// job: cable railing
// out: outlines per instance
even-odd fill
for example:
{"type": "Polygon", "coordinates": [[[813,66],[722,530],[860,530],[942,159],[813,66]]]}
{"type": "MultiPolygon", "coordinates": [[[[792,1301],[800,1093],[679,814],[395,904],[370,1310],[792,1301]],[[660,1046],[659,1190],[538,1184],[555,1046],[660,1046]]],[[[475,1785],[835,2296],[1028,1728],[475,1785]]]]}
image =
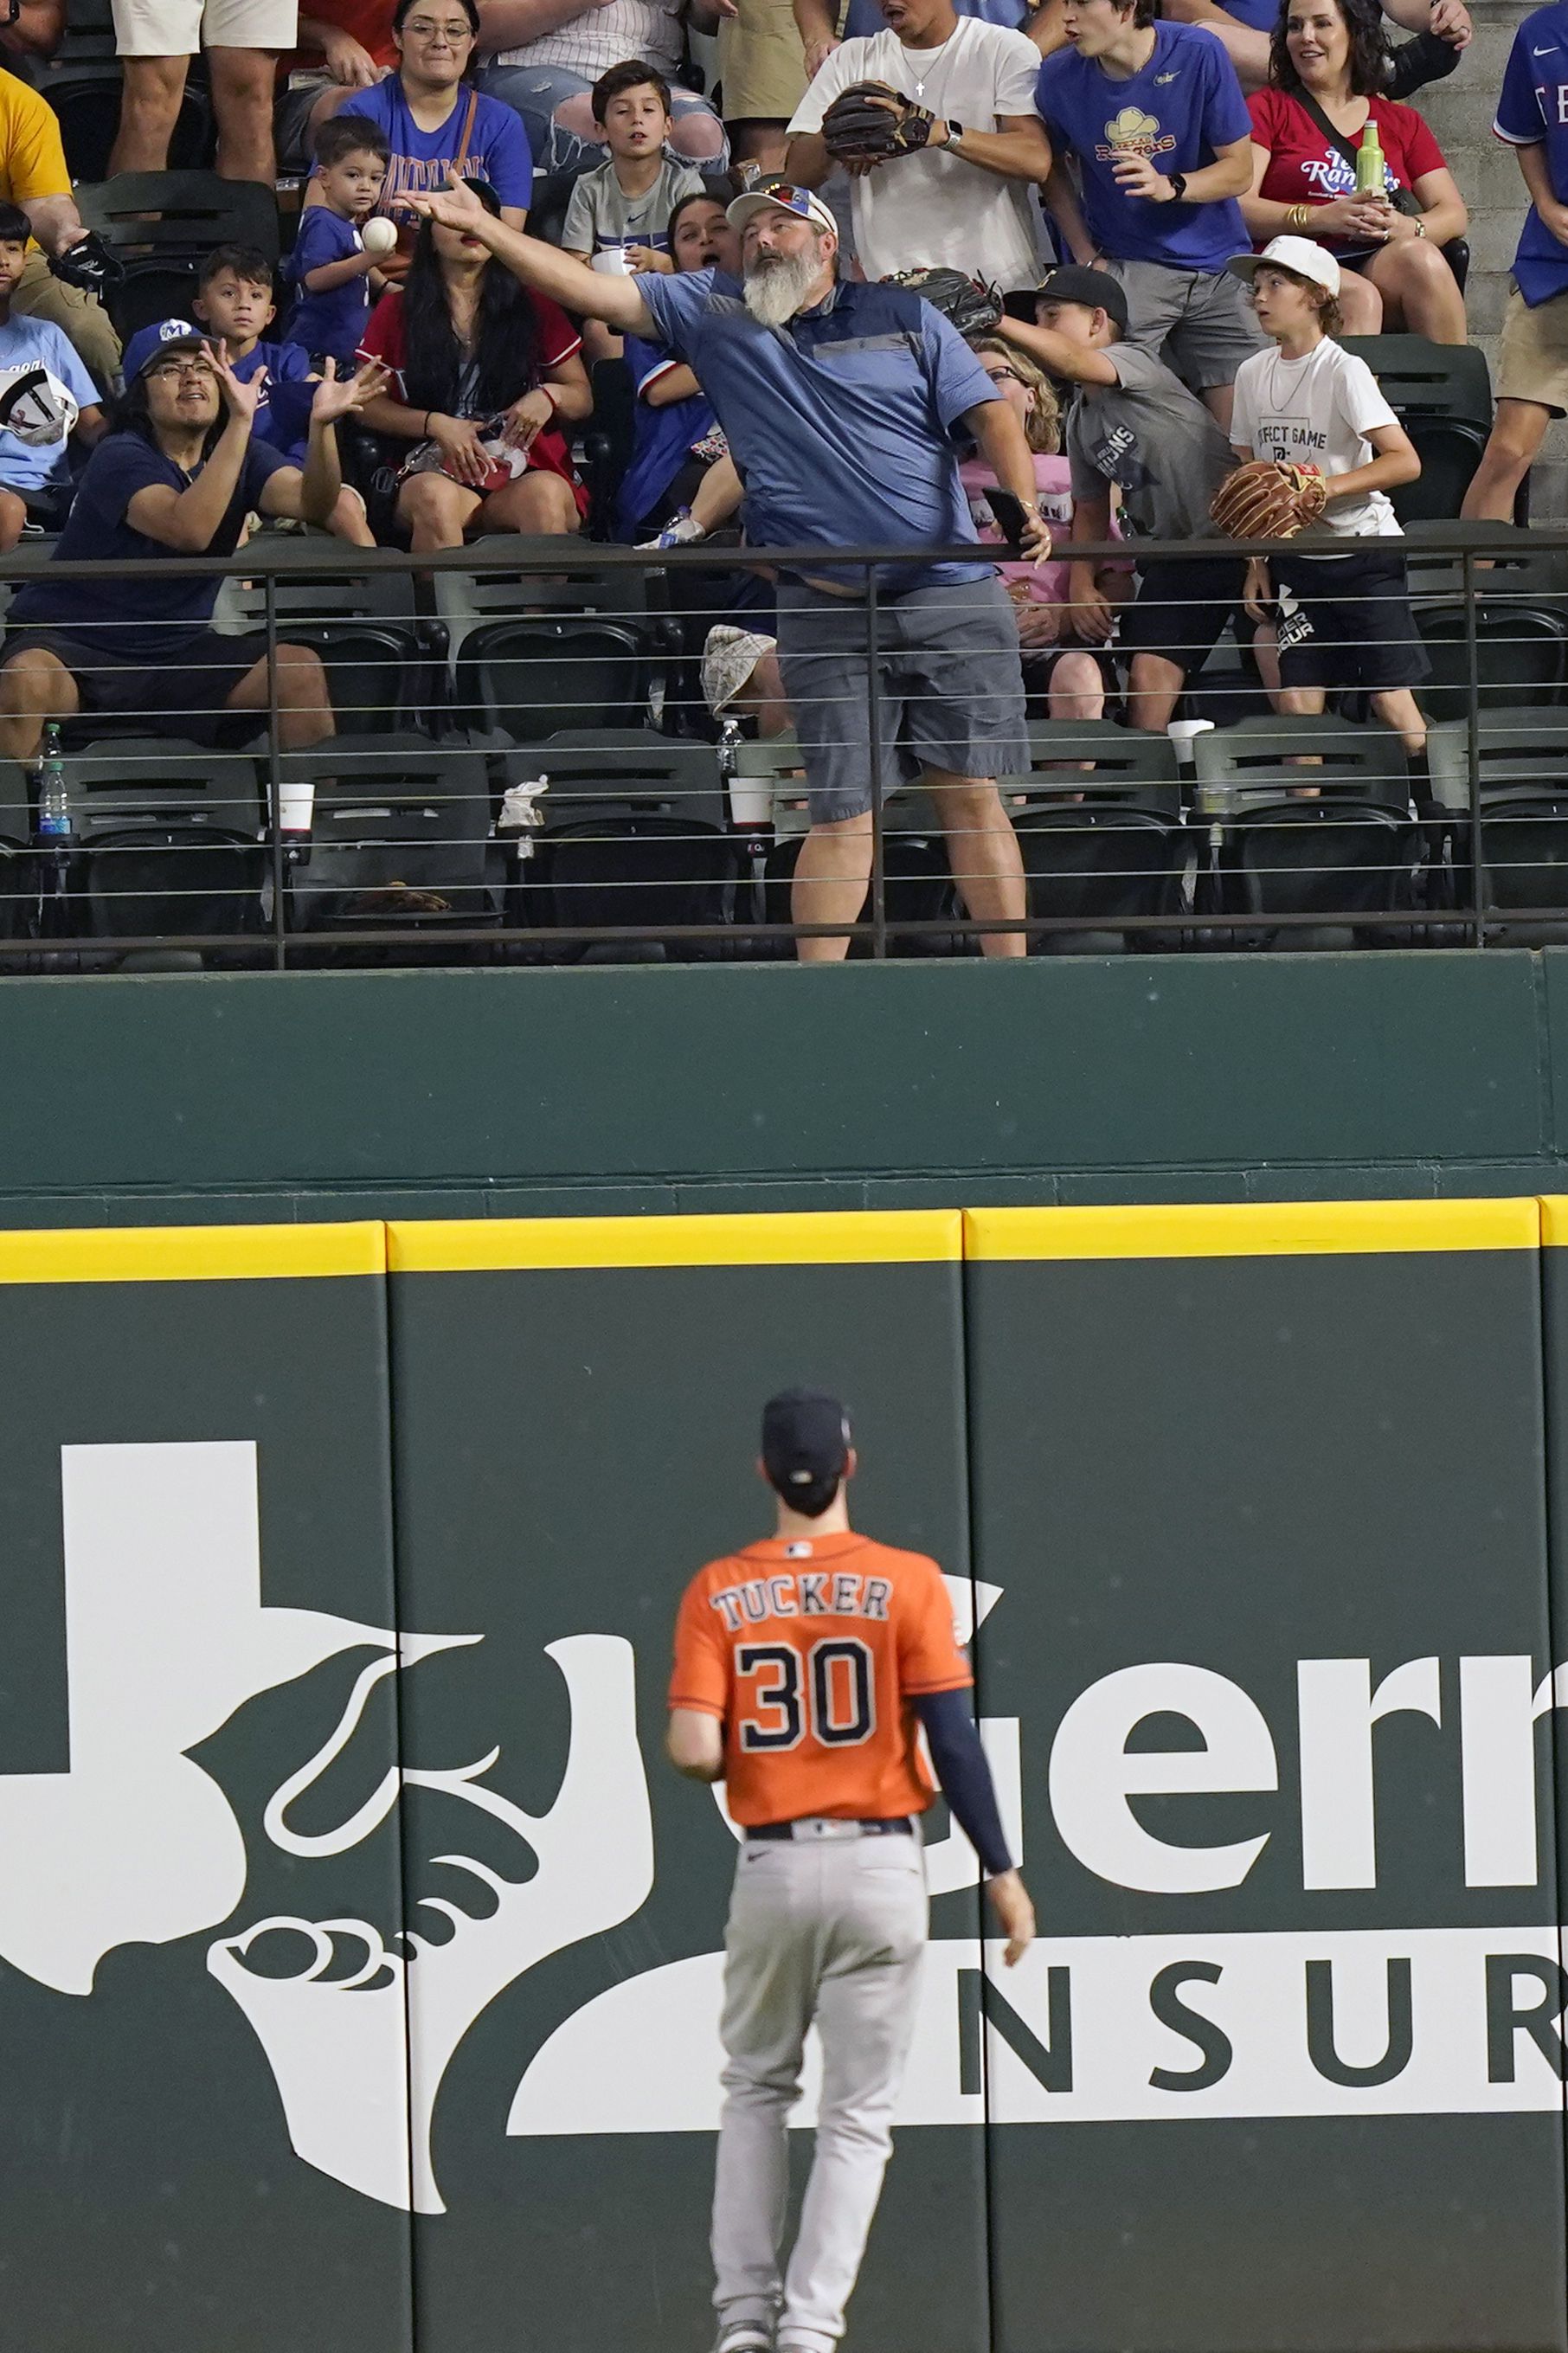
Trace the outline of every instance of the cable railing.
{"type": "MultiPolygon", "coordinates": [[[[1133,726],[1119,629],[1105,645],[1071,641],[1025,645],[1027,734],[1018,737],[1012,695],[964,668],[961,628],[946,649],[940,588],[929,591],[920,660],[903,653],[908,550],[758,550],[706,544],[652,554],[568,539],[500,539],[416,556],[264,531],[234,556],[62,565],[26,546],[0,565],[0,598],[37,576],[124,581],[123,610],[73,673],[80,703],[33,750],[19,712],[0,723],[0,971],[790,957],[815,941],[870,958],[994,952],[1021,941],[1031,954],[1512,944],[1568,937],[1568,531],[1428,525],[1406,540],[1411,603],[1430,668],[1414,737],[1386,725],[1359,690],[1331,690],[1321,715],[1282,708],[1270,620],[1239,613],[1157,726],[1133,726]],[[116,663],[114,629],[137,630],[140,579],[221,575],[215,626],[242,660],[268,659],[252,708],[214,713],[211,697],[116,663]],[[865,902],[811,850],[808,765],[868,797],[865,902]],[[769,584],[777,574],[837,584],[844,613],[812,659],[780,674],[769,584]],[[964,785],[998,735],[1013,744],[994,804],[964,785]]],[[[1324,649],[1331,676],[1364,635],[1353,599],[1344,645],[1324,649]]],[[[1253,553],[1208,541],[1160,547],[1160,557],[1253,553]]],[[[921,553],[921,564],[976,561],[973,546],[921,553]]],[[[34,628],[8,620],[2,657],[34,628]]],[[[1080,555],[1126,565],[1118,543],[1080,555]]]]}

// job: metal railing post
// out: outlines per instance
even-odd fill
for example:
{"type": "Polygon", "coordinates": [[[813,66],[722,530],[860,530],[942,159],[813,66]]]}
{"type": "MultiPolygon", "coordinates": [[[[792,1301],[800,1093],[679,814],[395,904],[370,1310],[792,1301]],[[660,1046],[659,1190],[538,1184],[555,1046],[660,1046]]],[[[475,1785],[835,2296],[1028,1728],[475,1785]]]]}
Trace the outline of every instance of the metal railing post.
{"type": "Polygon", "coordinates": [[[281,783],[278,685],[276,583],[270,569],[265,575],[265,622],[267,650],[268,797],[273,891],[273,950],[275,969],[287,970],[287,932],[285,915],[285,876],[281,818],[281,783]]]}
{"type": "Polygon", "coordinates": [[[879,960],[887,956],[887,933],[883,844],[884,840],[879,675],[879,636],[876,566],[868,566],[867,573],[866,599],[866,634],[868,685],[868,743],[870,769],[872,829],[871,902],[873,957],[879,960]]]}
{"type": "Polygon", "coordinates": [[[1480,817],[1479,716],[1479,644],[1476,608],[1476,586],[1471,550],[1467,546],[1462,552],[1462,588],[1465,615],[1467,666],[1467,762],[1469,786],[1470,857],[1472,878],[1472,944],[1479,949],[1486,945],[1483,835],[1480,817]]]}

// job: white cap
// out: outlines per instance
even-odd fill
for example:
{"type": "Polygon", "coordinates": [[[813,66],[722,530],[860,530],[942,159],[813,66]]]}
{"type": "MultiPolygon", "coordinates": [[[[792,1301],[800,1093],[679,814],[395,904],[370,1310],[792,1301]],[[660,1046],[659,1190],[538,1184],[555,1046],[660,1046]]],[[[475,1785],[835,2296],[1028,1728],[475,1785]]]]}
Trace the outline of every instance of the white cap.
{"type": "Polygon", "coordinates": [[[1260,264],[1272,264],[1315,283],[1331,297],[1340,295],[1342,278],[1340,264],[1332,254],[1313,240],[1297,236],[1280,236],[1272,239],[1261,253],[1234,256],[1226,265],[1229,273],[1250,281],[1260,264]]]}
{"type": "Polygon", "coordinates": [[[771,187],[748,192],[734,199],[726,210],[728,224],[739,233],[758,212],[772,206],[795,217],[810,220],[818,229],[837,232],[837,224],[833,214],[814,191],[783,181],[771,187]]]}

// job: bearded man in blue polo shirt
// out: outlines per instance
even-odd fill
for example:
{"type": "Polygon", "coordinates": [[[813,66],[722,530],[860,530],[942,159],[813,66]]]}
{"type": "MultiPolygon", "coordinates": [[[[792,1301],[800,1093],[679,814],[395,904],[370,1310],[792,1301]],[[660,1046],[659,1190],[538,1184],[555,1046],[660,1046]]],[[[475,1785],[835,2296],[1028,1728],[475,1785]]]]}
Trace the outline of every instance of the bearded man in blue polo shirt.
{"type": "MultiPolygon", "coordinates": [[[[900,782],[897,754],[907,754],[937,802],[963,900],[976,923],[1020,923],[1026,895],[1018,848],[994,780],[1027,764],[1023,691],[1013,609],[989,560],[933,561],[931,551],[976,541],[956,461],[955,436],[973,438],[999,483],[1025,506],[1023,550],[1037,562],[1050,552],[1023,429],[961,337],[929,305],[899,286],[838,281],[834,217],[810,191],[786,185],[737,198],[727,216],[742,237],[742,279],[713,269],[679,275],[605,276],[493,218],[456,176],[446,195],[411,199],[418,211],[479,239],[523,281],[574,311],[667,349],[692,367],[720,420],[745,487],[745,527],[752,545],[784,549],[899,547],[909,558],[881,568],[878,621],[883,790],[900,782]]],[[[813,823],[797,864],[791,908],[796,923],[837,927],[837,935],[799,940],[803,959],[841,958],[868,892],[872,839],[867,629],[860,576],[806,556],[783,570],[777,595],[780,667],[805,757],[813,823]]],[[[1023,955],[1022,932],[983,933],[987,954],[1023,955]]]]}
{"type": "Polygon", "coordinates": [[[1115,275],[1128,298],[1130,342],[1153,352],[1203,397],[1221,428],[1228,428],[1233,379],[1241,362],[1267,344],[1240,282],[1226,272],[1230,257],[1252,248],[1237,199],[1252,187],[1251,119],[1234,68],[1217,37],[1196,26],[1155,20],[1156,0],[1067,0],[1068,45],[1044,61],[1036,99],[1057,159],[1046,195],[1076,261],[1115,275]],[[1076,189],[1062,159],[1069,153],[1077,164],[1076,189]]]}

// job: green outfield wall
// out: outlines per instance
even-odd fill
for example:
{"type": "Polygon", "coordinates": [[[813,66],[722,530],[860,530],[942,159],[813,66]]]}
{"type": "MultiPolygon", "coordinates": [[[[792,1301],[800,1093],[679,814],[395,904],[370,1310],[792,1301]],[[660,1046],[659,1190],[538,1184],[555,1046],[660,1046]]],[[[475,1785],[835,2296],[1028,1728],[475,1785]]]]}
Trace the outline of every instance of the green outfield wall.
{"type": "MultiPolygon", "coordinates": [[[[7,2190],[0,2345],[28,2353],[664,2353],[709,2342],[706,2210],[717,2114],[718,1997],[732,1832],[715,1796],[669,1773],[659,1755],[672,1609],[692,1567],[766,1525],[752,1464],[759,1400],[785,1381],[829,1385],[851,1403],[863,1461],[857,1523],[940,1558],[976,1671],[978,1719],[1044,1932],[1016,1972],[985,1942],[971,1854],[939,1807],[927,1828],[933,1930],[891,2172],[849,2322],[861,2353],[1568,2353],[1560,1708],[1567,1702],[1563,1481],[1568,1459],[1568,1199],[1496,1198],[144,1227],[0,1233],[8,1506],[0,1554],[0,2171],[7,2190]]],[[[795,2152],[805,2168],[816,2080],[809,2053],[795,2152]]]]}
{"type": "Polygon", "coordinates": [[[1551,1192],[1568,1179],[1568,951],[1110,960],[1040,957],[1004,968],[949,961],[803,971],[788,965],[5,980],[0,995],[0,1225],[831,1208],[1551,1192]]]}

